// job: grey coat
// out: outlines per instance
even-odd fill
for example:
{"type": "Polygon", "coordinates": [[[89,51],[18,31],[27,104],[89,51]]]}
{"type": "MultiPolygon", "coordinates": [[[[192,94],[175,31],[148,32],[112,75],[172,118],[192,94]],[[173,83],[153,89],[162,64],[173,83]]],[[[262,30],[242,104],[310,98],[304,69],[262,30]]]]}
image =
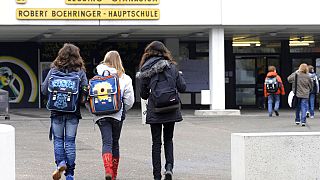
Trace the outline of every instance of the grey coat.
{"type": "Polygon", "coordinates": [[[313,88],[313,83],[309,75],[307,74],[296,71],[296,72],[293,73],[287,78],[289,83],[292,83],[292,91],[295,92],[295,74],[298,73],[297,80],[298,78],[297,85],[297,91],[296,96],[299,98],[309,98],[309,95],[313,88]]]}

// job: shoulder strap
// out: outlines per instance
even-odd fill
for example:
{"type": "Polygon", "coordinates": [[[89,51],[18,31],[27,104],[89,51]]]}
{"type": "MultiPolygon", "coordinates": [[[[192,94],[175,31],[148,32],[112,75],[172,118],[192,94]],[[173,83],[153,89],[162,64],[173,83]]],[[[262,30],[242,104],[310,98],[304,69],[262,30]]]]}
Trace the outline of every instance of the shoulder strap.
{"type": "Polygon", "coordinates": [[[104,70],[102,74],[102,76],[105,76],[105,72],[107,71],[109,76],[110,75],[111,75],[110,71],[108,70],[104,70]]]}
{"type": "Polygon", "coordinates": [[[152,78],[151,76],[150,85],[151,91],[155,89],[156,84],[159,80],[159,73],[156,73],[152,78]]]}
{"type": "Polygon", "coordinates": [[[298,77],[298,73],[296,73],[295,76],[295,89],[294,93],[296,96],[297,89],[297,85],[298,77]]]}
{"type": "Polygon", "coordinates": [[[167,82],[168,80],[171,85],[171,87],[175,87],[175,83],[174,79],[171,74],[166,71],[168,70],[165,70],[163,71],[167,80],[167,82]]]}

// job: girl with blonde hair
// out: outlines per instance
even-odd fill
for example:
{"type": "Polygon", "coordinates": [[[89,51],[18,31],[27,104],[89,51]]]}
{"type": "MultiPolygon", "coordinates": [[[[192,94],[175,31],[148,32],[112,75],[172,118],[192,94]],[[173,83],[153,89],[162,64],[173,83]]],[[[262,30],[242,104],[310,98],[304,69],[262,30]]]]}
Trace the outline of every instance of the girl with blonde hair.
{"type": "Polygon", "coordinates": [[[121,57],[117,51],[110,51],[106,53],[103,61],[96,67],[98,74],[102,76],[104,75],[108,75],[108,73],[117,74],[119,78],[120,89],[122,106],[119,112],[113,114],[105,115],[94,115],[94,121],[99,127],[101,133],[102,141],[102,157],[105,169],[105,180],[112,180],[116,179],[118,172],[118,168],[120,156],[119,149],[119,140],[121,132],[122,126],[125,116],[126,111],[130,109],[133,105],[134,101],[134,93],[131,78],[125,74],[125,71],[122,65],[121,57]]]}

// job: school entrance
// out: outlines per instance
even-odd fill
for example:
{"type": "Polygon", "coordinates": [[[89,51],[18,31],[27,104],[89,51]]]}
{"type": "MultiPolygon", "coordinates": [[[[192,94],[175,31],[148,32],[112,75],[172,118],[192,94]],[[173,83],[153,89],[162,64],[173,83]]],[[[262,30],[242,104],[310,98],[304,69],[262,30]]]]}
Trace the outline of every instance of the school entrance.
{"type": "Polygon", "coordinates": [[[254,107],[265,108],[265,104],[263,94],[264,79],[268,71],[268,66],[272,65],[276,67],[278,72],[280,72],[280,55],[235,55],[235,78],[236,104],[240,109],[243,107],[254,107]]]}

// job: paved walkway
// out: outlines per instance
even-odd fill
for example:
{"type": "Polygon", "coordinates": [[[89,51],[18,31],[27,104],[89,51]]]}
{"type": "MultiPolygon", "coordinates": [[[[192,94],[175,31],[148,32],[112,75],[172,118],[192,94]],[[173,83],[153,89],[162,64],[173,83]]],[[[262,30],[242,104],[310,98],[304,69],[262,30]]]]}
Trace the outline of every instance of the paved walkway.
{"type": "MultiPolygon", "coordinates": [[[[175,131],[174,142],[175,157],[174,180],[181,180],[199,179],[206,180],[227,180],[231,179],[230,138],[231,133],[240,132],[269,132],[292,131],[320,131],[320,113],[317,111],[315,119],[308,119],[308,126],[304,127],[294,125],[294,111],[290,110],[282,110],[279,117],[268,117],[266,110],[258,111],[259,110],[242,111],[240,116],[197,117],[193,116],[193,110],[183,110],[184,121],[177,124],[175,131]]],[[[44,109],[11,109],[11,121],[0,120],[0,124],[12,124],[16,129],[16,180],[51,180],[51,174],[54,169],[53,147],[52,143],[48,139],[48,131],[50,122],[49,118],[49,112],[44,109]]],[[[124,125],[120,142],[121,159],[119,170],[119,180],[148,180],[152,179],[151,150],[151,138],[149,125],[141,125],[141,115],[139,110],[130,110],[124,125]]],[[[101,158],[101,140],[99,128],[94,126],[89,113],[84,111],[84,118],[80,123],[77,138],[77,164],[75,174],[77,180],[104,180],[104,175],[103,166],[101,158]]]]}

